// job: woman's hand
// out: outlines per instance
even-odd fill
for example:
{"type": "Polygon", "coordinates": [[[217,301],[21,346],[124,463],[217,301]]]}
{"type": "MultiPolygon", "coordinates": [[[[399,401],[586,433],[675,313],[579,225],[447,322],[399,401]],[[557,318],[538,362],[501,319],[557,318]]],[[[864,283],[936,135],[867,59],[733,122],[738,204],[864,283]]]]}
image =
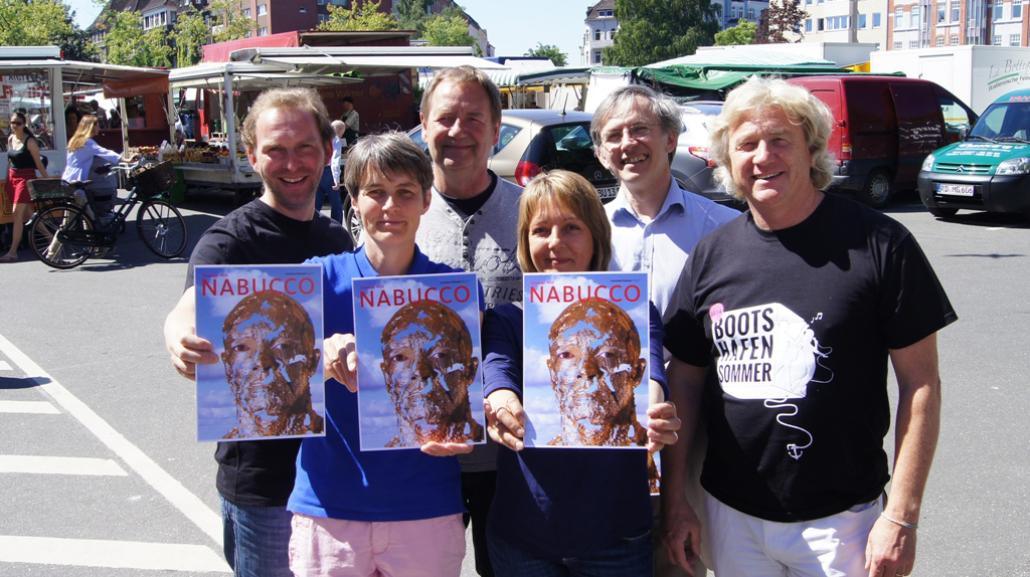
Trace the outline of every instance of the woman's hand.
{"type": "Polygon", "coordinates": [[[422,445],[420,449],[422,452],[432,456],[441,457],[445,457],[471,453],[475,445],[465,443],[449,442],[445,443],[441,442],[430,441],[422,445]]]}
{"type": "Polygon", "coordinates": [[[356,375],[357,363],[356,341],[353,334],[341,334],[337,333],[324,340],[323,348],[324,354],[324,375],[326,379],[332,378],[343,384],[351,393],[356,393],[357,389],[356,375]]]}
{"type": "Polygon", "coordinates": [[[490,394],[485,401],[485,410],[487,422],[487,430],[490,438],[514,451],[519,451],[524,448],[525,420],[525,415],[522,404],[515,392],[508,389],[499,389],[490,394]]]}
{"type": "Polygon", "coordinates": [[[677,417],[676,406],[670,402],[661,402],[650,405],[647,412],[648,416],[648,451],[652,454],[661,450],[664,446],[675,444],[678,439],[678,431],[682,425],[681,420],[677,417]]]}

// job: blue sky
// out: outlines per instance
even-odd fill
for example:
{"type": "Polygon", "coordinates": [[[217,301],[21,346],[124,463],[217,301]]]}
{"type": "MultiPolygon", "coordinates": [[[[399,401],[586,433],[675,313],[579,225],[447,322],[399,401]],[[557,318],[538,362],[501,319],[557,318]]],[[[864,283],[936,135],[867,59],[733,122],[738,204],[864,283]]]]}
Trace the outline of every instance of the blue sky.
{"type": "MultiPolygon", "coordinates": [[[[556,45],[567,54],[569,66],[579,66],[579,48],[585,27],[584,21],[587,8],[596,1],[568,0],[522,0],[510,3],[497,0],[458,0],[459,4],[487,31],[489,40],[495,47],[497,56],[520,56],[539,43],[556,45]]],[[[82,27],[89,26],[101,8],[92,0],[64,0],[77,13],[76,22],[82,27]]]]}

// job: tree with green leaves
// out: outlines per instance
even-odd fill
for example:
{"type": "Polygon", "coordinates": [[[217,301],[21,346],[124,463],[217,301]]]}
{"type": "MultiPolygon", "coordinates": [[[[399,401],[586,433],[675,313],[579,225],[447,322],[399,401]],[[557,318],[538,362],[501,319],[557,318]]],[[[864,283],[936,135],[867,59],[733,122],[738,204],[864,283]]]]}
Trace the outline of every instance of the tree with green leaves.
{"type": "Polygon", "coordinates": [[[763,11],[761,19],[757,29],[755,43],[759,44],[774,43],[800,42],[803,36],[802,29],[803,24],[808,15],[801,7],[799,0],[780,0],[769,3],[769,8],[763,11]]]}
{"type": "Polygon", "coordinates": [[[479,55],[481,50],[475,40],[469,33],[469,26],[463,15],[459,11],[449,11],[429,17],[424,21],[422,38],[431,46],[471,46],[475,48],[475,53],[479,55]]]}
{"type": "Polygon", "coordinates": [[[746,20],[740,20],[736,26],[717,32],[714,37],[716,45],[722,46],[735,45],[748,45],[754,42],[756,35],[757,25],[753,22],[746,20]]]}
{"type": "Polygon", "coordinates": [[[139,14],[131,11],[111,13],[104,24],[106,31],[104,38],[104,45],[106,49],[105,61],[112,64],[129,65],[137,65],[137,56],[143,41],[143,33],[139,14]]]}
{"type": "Polygon", "coordinates": [[[166,30],[162,27],[154,27],[142,34],[142,40],[136,55],[134,65],[171,68],[173,64],[174,49],[168,44],[166,30]]]}
{"type": "Polygon", "coordinates": [[[329,4],[329,19],[321,23],[317,29],[323,31],[371,31],[394,30],[398,29],[398,23],[392,14],[380,11],[381,0],[353,0],[351,9],[329,4]]]}
{"type": "Polygon", "coordinates": [[[214,42],[221,42],[243,38],[255,29],[255,21],[243,15],[239,0],[209,0],[208,9],[210,17],[215,24],[213,38],[214,42]]]}
{"type": "Polygon", "coordinates": [[[525,56],[546,58],[550,59],[555,66],[562,67],[567,65],[567,54],[560,50],[556,45],[544,44],[538,42],[536,47],[526,52],[525,56]]]}
{"type": "Polygon", "coordinates": [[[428,10],[431,0],[396,0],[393,4],[393,13],[400,30],[414,30],[418,32],[417,36],[420,36],[423,30],[423,25],[425,21],[429,16],[428,10]]]}
{"type": "Polygon", "coordinates": [[[193,65],[199,62],[202,57],[202,46],[211,41],[211,31],[202,13],[192,6],[179,12],[176,17],[176,22],[171,35],[176,48],[176,60],[177,66],[182,67],[193,65]]]}
{"type": "Polygon", "coordinates": [[[0,0],[0,45],[12,46],[23,45],[55,45],[60,47],[66,58],[74,60],[93,60],[96,55],[85,33],[74,26],[74,13],[69,7],[58,0],[0,0]]]}
{"type": "Polygon", "coordinates": [[[698,46],[712,45],[715,33],[719,30],[718,9],[710,0],[615,0],[615,14],[619,21],[619,29],[615,37],[613,46],[605,49],[603,59],[606,64],[620,66],[639,66],[695,53],[698,46]]]}

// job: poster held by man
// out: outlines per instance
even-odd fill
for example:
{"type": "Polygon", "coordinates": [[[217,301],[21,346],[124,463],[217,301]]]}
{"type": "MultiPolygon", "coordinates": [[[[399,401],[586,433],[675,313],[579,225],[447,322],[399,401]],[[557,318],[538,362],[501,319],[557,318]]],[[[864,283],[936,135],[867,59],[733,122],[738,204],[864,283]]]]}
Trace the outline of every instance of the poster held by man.
{"type": "Polygon", "coordinates": [[[322,355],[322,269],[316,265],[197,265],[195,271],[197,334],[213,343],[221,363],[197,365],[197,435],[199,441],[232,441],[323,436],[325,407],[322,355]]]}

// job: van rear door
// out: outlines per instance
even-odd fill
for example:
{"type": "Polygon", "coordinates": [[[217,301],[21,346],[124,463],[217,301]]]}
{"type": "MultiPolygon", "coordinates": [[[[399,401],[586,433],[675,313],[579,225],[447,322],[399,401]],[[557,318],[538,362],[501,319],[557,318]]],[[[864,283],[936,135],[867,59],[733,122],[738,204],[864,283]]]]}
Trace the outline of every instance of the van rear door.
{"type": "Polygon", "coordinates": [[[839,81],[804,84],[809,91],[827,106],[833,118],[832,130],[827,145],[828,151],[839,161],[850,160],[851,149],[850,142],[847,142],[846,150],[842,150],[843,131],[846,130],[847,122],[846,111],[842,105],[841,85],[839,81]]]}
{"type": "Polygon", "coordinates": [[[928,154],[945,144],[944,123],[934,86],[928,82],[891,82],[890,87],[891,95],[894,101],[898,128],[898,155],[897,172],[895,181],[900,189],[915,189],[918,173],[923,161],[928,154]]]}

